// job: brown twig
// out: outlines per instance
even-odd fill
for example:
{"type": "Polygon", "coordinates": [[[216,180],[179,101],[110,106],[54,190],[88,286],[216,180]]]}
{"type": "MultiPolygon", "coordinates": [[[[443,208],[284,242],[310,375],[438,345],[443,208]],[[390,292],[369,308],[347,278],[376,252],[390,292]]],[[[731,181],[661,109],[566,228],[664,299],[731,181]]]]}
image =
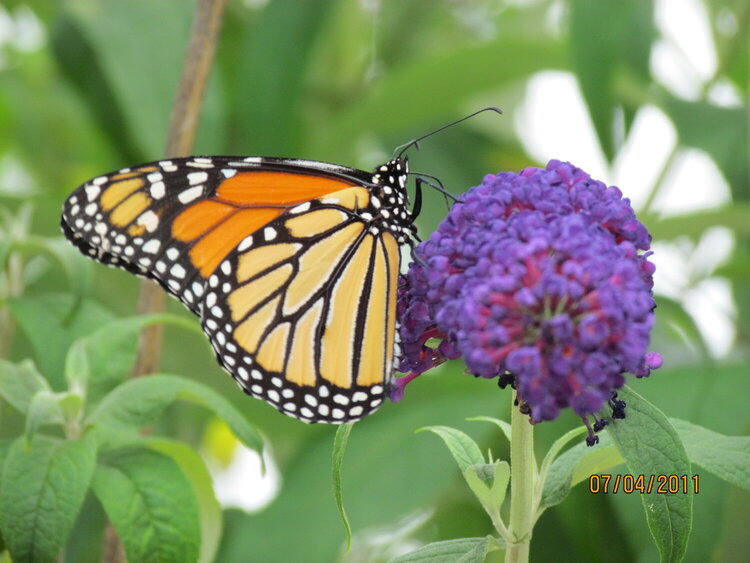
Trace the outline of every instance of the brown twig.
{"type": "MultiPolygon", "coordinates": [[[[186,156],[192,151],[203,97],[214,58],[222,18],[226,5],[226,0],[198,0],[191,30],[181,79],[171,114],[165,150],[165,157],[186,156]]],[[[158,370],[161,356],[162,326],[153,325],[141,331],[137,360],[131,376],[136,377],[158,370]]],[[[161,288],[151,281],[145,280],[141,283],[137,310],[140,315],[165,311],[165,294],[161,288]]],[[[112,525],[107,523],[101,561],[108,563],[122,563],[125,559],[124,549],[112,525]]]]}

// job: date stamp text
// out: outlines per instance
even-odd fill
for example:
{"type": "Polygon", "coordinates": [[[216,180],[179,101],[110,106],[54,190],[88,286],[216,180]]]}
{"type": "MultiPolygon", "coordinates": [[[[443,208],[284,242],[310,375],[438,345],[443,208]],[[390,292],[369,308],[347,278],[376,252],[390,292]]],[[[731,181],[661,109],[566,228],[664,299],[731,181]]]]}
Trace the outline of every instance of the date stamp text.
{"type": "Polygon", "coordinates": [[[616,494],[621,492],[627,494],[637,493],[644,494],[654,493],[659,494],[699,494],[699,475],[692,475],[661,474],[657,475],[603,474],[590,475],[588,482],[589,492],[593,494],[616,494]]]}

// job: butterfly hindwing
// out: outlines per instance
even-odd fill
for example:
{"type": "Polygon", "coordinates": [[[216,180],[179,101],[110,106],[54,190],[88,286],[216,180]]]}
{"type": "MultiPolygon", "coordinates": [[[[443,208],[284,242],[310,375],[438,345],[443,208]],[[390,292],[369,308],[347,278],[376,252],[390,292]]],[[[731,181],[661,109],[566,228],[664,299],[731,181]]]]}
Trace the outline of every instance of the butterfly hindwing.
{"type": "Polygon", "coordinates": [[[399,263],[399,246],[391,232],[373,234],[352,210],[357,206],[366,207],[368,194],[363,188],[348,188],[281,216],[224,260],[209,279],[207,292],[203,301],[203,326],[220,361],[247,393],[265,400],[283,412],[306,421],[341,422],[360,418],[381,404],[392,370],[396,315],[396,292],[399,263]]]}
{"type": "Polygon", "coordinates": [[[194,157],[153,162],[99,177],[79,187],[66,201],[62,219],[63,232],[83,253],[103,263],[154,279],[199,317],[220,362],[247,393],[264,399],[283,412],[306,421],[341,422],[360,418],[380,405],[391,377],[396,333],[396,289],[401,245],[407,243],[412,229],[406,206],[404,161],[397,159],[371,173],[321,162],[257,157],[194,157]]]}

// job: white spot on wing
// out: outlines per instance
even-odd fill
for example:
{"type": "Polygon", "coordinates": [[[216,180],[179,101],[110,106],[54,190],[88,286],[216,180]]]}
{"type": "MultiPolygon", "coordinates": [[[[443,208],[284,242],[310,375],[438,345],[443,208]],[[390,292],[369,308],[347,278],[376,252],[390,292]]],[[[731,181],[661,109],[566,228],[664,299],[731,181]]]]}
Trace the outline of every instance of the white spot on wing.
{"type": "Polygon", "coordinates": [[[288,212],[291,214],[296,214],[301,213],[307,211],[310,207],[310,202],[305,202],[293,208],[288,212]]]}
{"type": "Polygon", "coordinates": [[[178,196],[178,198],[181,203],[186,204],[196,199],[202,195],[203,191],[203,185],[199,185],[182,191],[178,196]]]}
{"type": "Polygon", "coordinates": [[[237,250],[241,252],[247,249],[252,246],[253,242],[253,238],[252,235],[251,235],[242,240],[242,241],[239,245],[237,249],[237,250]]]}
{"type": "MultiPolygon", "coordinates": [[[[88,200],[92,201],[97,198],[101,191],[99,185],[90,185],[85,188],[88,200]]],[[[96,180],[93,181],[96,182],[96,180]]],[[[105,180],[106,182],[106,177],[105,180]]]]}
{"type": "Polygon", "coordinates": [[[159,240],[155,239],[151,239],[145,243],[142,247],[143,252],[152,253],[152,254],[156,253],[159,249],[161,244],[159,240]]]}
{"type": "Polygon", "coordinates": [[[152,210],[148,210],[140,215],[137,221],[138,224],[144,225],[149,232],[153,232],[157,228],[159,221],[158,217],[152,210]]]}
{"type": "Polygon", "coordinates": [[[165,194],[165,185],[163,181],[159,181],[154,183],[150,187],[150,195],[156,199],[162,198],[165,194]]]}
{"type": "Polygon", "coordinates": [[[205,172],[192,172],[187,175],[188,181],[190,185],[194,185],[204,183],[208,178],[208,174],[205,172]]]}
{"type": "Polygon", "coordinates": [[[184,267],[179,264],[175,264],[170,268],[170,273],[174,276],[178,278],[184,278],[186,273],[184,267]]]}

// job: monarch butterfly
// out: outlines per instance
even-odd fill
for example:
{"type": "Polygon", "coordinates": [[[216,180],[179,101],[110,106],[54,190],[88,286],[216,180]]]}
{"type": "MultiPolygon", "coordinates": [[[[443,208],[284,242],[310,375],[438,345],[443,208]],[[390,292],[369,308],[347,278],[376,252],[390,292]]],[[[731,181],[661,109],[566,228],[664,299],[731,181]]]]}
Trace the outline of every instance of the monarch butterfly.
{"type": "Polygon", "coordinates": [[[79,186],[65,201],[61,222],[64,235],[87,257],[154,280],[199,317],[219,362],[247,394],[261,398],[285,414],[307,422],[343,423],[361,418],[383,404],[399,353],[396,301],[402,247],[411,247],[416,236],[414,221],[419,211],[420,189],[412,211],[407,191],[408,161],[402,153],[427,135],[405,145],[397,156],[370,172],[324,162],[283,158],[214,156],[165,159],[102,175],[79,186]]]}

